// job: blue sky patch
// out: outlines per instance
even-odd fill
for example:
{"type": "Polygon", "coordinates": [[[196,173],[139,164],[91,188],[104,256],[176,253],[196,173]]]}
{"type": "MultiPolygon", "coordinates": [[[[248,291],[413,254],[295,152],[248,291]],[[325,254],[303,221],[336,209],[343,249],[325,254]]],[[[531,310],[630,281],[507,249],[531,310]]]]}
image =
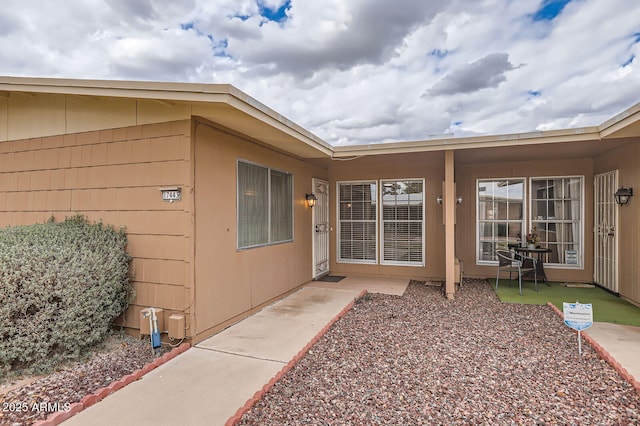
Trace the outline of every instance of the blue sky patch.
{"type": "Polygon", "coordinates": [[[632,36],[634,36],[634,44],[640,42],[640,32],[638,33],[636,33],[632,36]]]}
{"type": "Polygon", "coordinates": [[[634,59],[635,59],[635,55],[631,55],[631,57],[626,61],[622,64],[622,67],[625,67],[633,63],[634,59]]]}
{"type": "Polygon", "coordinates": [[[189,22],[180,24],[181,29],[185,31],[193,31],[199,36],[206,36],[210,43],[211,47],[213,51],[213,55],[217,57],[232,57],[225,51],[228,47],[228,39],[217,40],[214,36],[210,34],[206,34],[198,29],[195,22],[189,22]]]}
{"type": "Polygon", "coordinates": [[[264,5],[260,2],[258,3],[260,15],[270,21],[279,22],[283,22],[287,20],[286,11],[291,8],[291,0],[287,0],[280,8],[274,10],[264,5]]]}
{"type": "Polygon", "coordinates": [[[227,52],[228,44],[228,39],[220,39],[216,40],[212,35],[207,35],[208,40],[209,39],[213,53],[214,57],[223,57],[232,58],[227,52]]]}
{"type": "Polygon", "coordinates": [[[571,0],[545,0],[542,7],[537,11],[531,15],[534,21],[543,21],[545,20],[550,21],[554,19],[561,13],[564,8],[571,0]]]}
{"type": "Polygon", "coordinates": [[[430,56],[434,56],[438,58],[442,58],[446,57],[449,53],[449,51],[445,50],[437,49],[433,49],[429,54],[430,56]]]}
{"type": "Polygon", "coordinates": [[[536,90],[529,90],[531,91],[526,92],[533,97],[539,97],[541,94],[541,92],[536,90]]]}
{"type": "Polygon", "coordinates": [[[227,16],[230,19],[237,18],[244,22],[245,21],[246,21],[252,16],[250,15],[245,15],[235,14],[237,15],[227,16]]]}

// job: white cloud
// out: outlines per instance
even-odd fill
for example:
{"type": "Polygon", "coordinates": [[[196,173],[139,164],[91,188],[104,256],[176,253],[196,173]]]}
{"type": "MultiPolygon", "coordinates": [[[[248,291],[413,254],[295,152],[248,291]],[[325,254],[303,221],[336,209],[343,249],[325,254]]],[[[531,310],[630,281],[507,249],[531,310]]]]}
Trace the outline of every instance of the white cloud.
{"type": "Polygon", "coordinates": [[[427,93],[430,95],[450,95],[458,93],[471,93],[486,88],[494,88],[507,79],[505,73],[516,68],[509,61],[507,53],[493,53],[453,71],[435,84],[427,93]]]}
{"type": "Polygon", "coordinates": [[[428,1],[340,0],[226,0],[209,1],[129,0],[5,0],[0,15],[0,74],[78,78],[127,79],[231,83],[331,143],[371,143],[395,140],[415,140],[452,132],[457,135],[509,133],[562,127],[595,125],[639,101],[640,79],[638,68],[640,3],[623,0],[573,0],[552,20],[533,21],[532,15],[543,5],[543,1],[477,0],[428,1]],[[288,3],[287,20],[273,23],[260,15],[260,5],[275,10],[288,3]]]}

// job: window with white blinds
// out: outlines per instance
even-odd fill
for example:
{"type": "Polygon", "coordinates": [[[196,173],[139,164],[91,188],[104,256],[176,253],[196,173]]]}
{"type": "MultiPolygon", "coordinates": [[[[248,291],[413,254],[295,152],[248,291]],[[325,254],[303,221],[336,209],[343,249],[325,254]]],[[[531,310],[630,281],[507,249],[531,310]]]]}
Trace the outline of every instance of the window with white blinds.
{"type": "Polygon", "coordinates": [[[238,160],[237,167],[237,242],[238,248],[247,248],[289,241],[293,240],[293,176],[289,173],[279,171],[244,161],[238,160]]]}
{"type": "Polygon", "coordinates": [[[414,180],[381,180],[382,216],[381,220],[382,264],[401,264],[424,265],[424,242],[423,227],[424,205],[424,182],[421,178],[414,180]]]}
{"type": "Polygon", "coordinates": [[[342,262],[365,263],[377,263],[377,188],[376,181],[367,181],[365,182],[338,182],[338,227],[338,260],[342,262]]]}

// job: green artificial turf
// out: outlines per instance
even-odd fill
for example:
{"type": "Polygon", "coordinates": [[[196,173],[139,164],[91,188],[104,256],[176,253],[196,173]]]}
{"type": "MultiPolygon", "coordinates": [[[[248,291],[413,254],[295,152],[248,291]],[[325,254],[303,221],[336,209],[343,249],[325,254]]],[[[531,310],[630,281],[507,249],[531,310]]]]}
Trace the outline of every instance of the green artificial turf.
{"type": "Polygon", "coordinates": [[[499,288],[495,290],[495,279],[490,279],[489,282],[501,301],[507,303],[533,304],[542,305],[551,302],[562,311],[564,302],[571,303],[592,303],[593,317],[594,321],[640,326],[640,308],[598,287],[591,288],[571,287],[562,286],[559,282],[549,282],[550,286],[542,282],[538,282],[538,293],[534,289],[534,283],[529,281],[523,281],[522,287],[524,295],[520,296],[518,288],[518,282],[514,280],[500,279],[499,288]]]}

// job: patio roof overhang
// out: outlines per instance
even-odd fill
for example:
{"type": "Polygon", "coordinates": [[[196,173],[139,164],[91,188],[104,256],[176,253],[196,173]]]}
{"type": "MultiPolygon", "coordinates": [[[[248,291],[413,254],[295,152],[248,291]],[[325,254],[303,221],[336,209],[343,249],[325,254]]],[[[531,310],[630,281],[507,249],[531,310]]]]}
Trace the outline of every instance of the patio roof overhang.
{"type": "Polygon", "coordinates": [[[547,158],[577,158],[592,157],[625,144],[640,136],[640,102],[599,126],[579,128],[498,135],[442,138],[416,141],[344,146],[334,147],[333,158],[347,158],[374,155],[443,151],[456,150],[456,162],[461,163],[492,161],[508,161],[539,160],[547,158]]]}

